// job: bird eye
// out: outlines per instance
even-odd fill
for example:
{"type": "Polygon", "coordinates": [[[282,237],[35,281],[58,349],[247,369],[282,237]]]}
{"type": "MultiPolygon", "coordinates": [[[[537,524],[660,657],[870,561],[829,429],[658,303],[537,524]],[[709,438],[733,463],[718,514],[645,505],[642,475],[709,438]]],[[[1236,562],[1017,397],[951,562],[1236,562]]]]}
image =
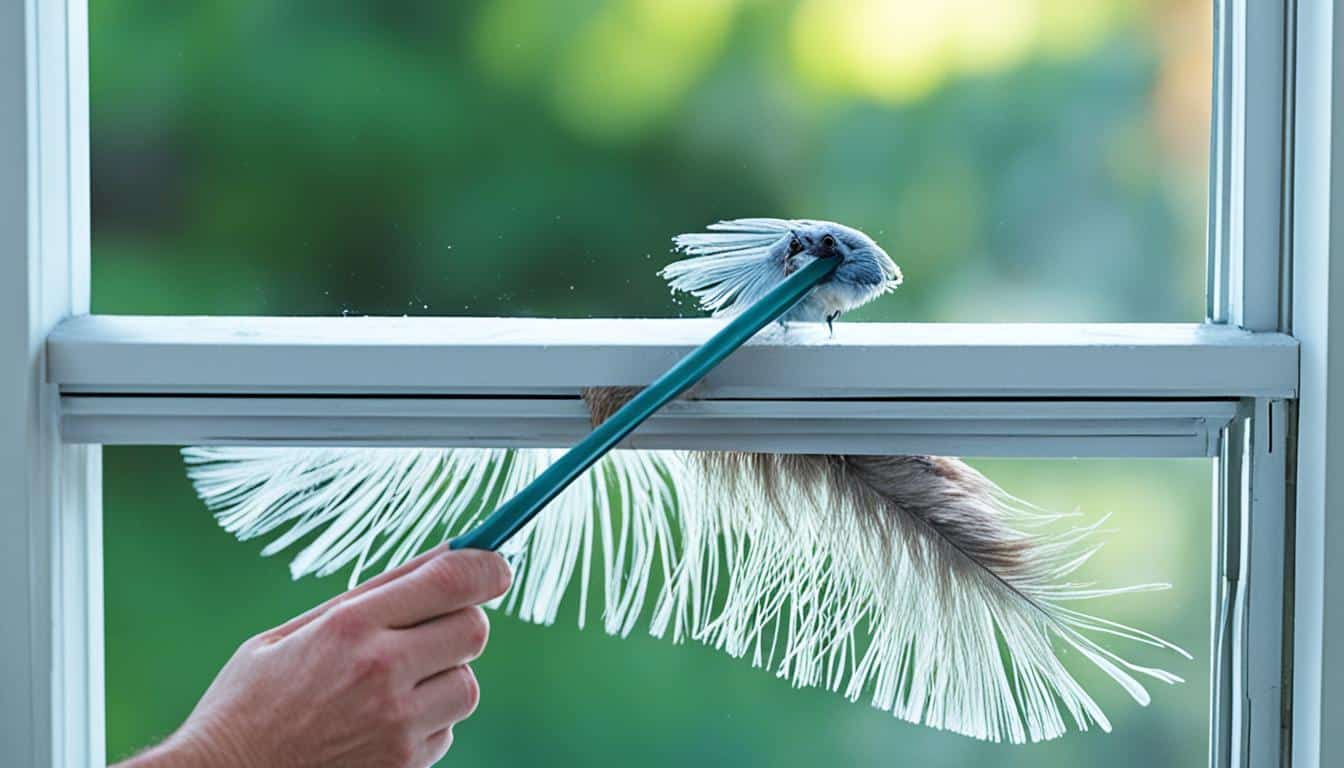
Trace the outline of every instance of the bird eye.
{"type": "Polygon", "coordinates": [[[822,245],[827,248],[833,248],[836,244],[835,238],[829,234],[825,234],[822,239],[822,245]]]}
{"type": "Polygon", "coordinates": [[[798,254],[803,250],[803,246],[801,242],[797,237],[793,237],[789,245],[789,254],[790,256],[798,254]]]}

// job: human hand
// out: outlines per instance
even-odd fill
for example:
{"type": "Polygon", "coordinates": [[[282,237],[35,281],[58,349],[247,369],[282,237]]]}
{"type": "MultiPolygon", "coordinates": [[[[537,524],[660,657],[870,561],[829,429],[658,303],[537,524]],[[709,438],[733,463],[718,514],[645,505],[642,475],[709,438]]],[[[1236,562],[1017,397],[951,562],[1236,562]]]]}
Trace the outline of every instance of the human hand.
{"type": "Polygon", "coordinates": [[[443,545],[282,625],[247,640],[229,660],[181,728],[163,744],[121,764],[119,768],[197,767],[236,766],[240,768],[328,766],[393,767],[430,766],[451,746],[453,725],[469,716],[478,702],[478,685],[468,664],[482,652],[488,635],[488,621],[478,604],[505,593],[512,579],[506,562],[494,553],[475,550],[449,551],[443,545]]]}

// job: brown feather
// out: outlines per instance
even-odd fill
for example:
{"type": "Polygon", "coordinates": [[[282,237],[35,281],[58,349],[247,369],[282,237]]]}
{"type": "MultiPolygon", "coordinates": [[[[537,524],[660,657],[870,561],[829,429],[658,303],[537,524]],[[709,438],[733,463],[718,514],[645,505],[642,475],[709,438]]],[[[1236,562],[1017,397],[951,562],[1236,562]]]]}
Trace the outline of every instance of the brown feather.
{"type": "MultiPolygon", "coordinates": [[[[1030,564],[1030,540],[990,513],[991,506],[977,502],[1003,494],[993,482],[957,458],[921,455],[828,455],[722,452],[714,451],[695,454],[713,481],[720,483],[724,498],[733,498],[745,484],[760,490],[775,510],[786,518],[797,501],[784,496],[785,488],[828,488],[832,498],[846,499],[841,508],[856,510],[862,529],[870,531],[869,541],[887,550],[895,537],[929,537],[927,545],[909,547],[916,556],[928,546],[946,546],[960,556],[951,561],[979,565],[1007,584],[1038,575],[1030,564]],[[780,481],[786,478],[798,483],[786,485],[780,481]]],[[[581,392],[595,426],[605,421],[641,390],[637,387],[586,388],[581,392]]]]}

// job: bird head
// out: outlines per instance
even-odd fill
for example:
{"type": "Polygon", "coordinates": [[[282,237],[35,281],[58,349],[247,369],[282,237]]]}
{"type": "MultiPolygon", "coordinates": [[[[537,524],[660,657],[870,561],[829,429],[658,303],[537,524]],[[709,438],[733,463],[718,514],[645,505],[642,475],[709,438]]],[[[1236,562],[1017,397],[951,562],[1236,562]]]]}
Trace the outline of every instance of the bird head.
{"type": "Polygon", "coordinates": [[[817,258],[840,258],[840,265],[800,305],[791,319],[804,320],[832,319],[842,313],[858,307],[894,289],[901,284],[903,277],[899,268],[886,252],[867,235],[858,230],[832,221],[796,221],[787,238],[782,238],[775,247],[784,264],[784,274],[788,275],[817,258]]]}

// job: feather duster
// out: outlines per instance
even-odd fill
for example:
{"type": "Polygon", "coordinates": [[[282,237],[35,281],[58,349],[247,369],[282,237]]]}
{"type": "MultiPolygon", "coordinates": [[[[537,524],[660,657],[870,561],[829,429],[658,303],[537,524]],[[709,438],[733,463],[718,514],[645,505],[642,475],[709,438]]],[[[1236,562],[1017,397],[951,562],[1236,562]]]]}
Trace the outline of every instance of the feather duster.
{"type": "MultiPolygon", "coordinates": [[[[608,633],[624,637],[642,625],[655,636],[698,641],[772,671],[796,686],[824,687],[907,720],[981,739],[1018,743],[1056,738],[1072,727],[1111,729],[1104,712],[1060,659],[1068,649],[1105,673],[1141,705],[1150,701],[1142,680],[1180,682],[1169,672],[1132,663],[1109,646],[1124,642],[1186,652],[1148,633],[1076,609],[1075,604],[1109,595],[1163,589],[1159,583],[1104,589],[1070,578],[1096,552],[1099,521],[1058,533],[1056,516],[1014,497],[960,459],[932,456],[797,455],[619,450],[606,456],[501,550],[515,568],[514,586],[496,605],[530,622],[552,624],[570,599],[581,627],[595,613],[608,633]]],[[[244,539],[275,534],[262,553],[275,554],[304,542],[291,561],[292,576],[327,575],[349,568],[351,585],[371,570],[392,568],[425,547],[469,529],[561,455],[552,450],[195,447],[183,450],[191,479],[223,527],[244,539]]],[[[845,260],[833,275],[785,317],[785,321],[833,321],[840,313],[893,289],[901,281],[898,268],[866,234],[830,222],[749,219],[717,223],[707,233],[679,235],[675,245],[688,256],[662,270],[674,288],[691,292],[716,315],[752,302],[822,247],[838,249],[845,260]]],[[[604,389],[583,392],[595,424],[613,413],[634,390],[604,389]]]]}

